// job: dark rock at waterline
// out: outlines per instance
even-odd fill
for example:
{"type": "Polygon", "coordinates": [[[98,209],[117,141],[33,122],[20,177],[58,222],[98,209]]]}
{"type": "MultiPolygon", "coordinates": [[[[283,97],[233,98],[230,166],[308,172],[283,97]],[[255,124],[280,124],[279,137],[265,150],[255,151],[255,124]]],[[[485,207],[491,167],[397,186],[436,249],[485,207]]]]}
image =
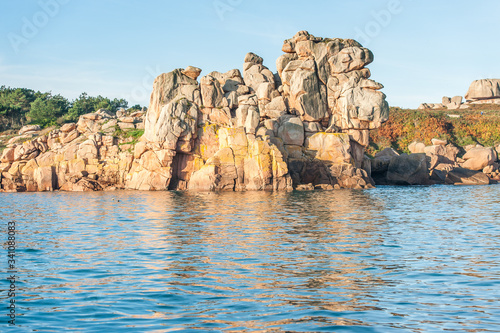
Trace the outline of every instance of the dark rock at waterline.
{"type": "Polygon", "coordinates": [[[393,155],[389,160],[387,156],[380,157],[381,167],[376,170],[377,172],[372,171],[372,177],[377,185],[428,185],[432,184],[429,178],[429,170],[425,154],[419,153],[421,154],[411,154],[393,155]]]}
{"type": "Polygon", "coordinates": [[[451,171],[447,173],[447,176],[445,181],[447,184],[464,185],[486,185],[490,184],[490,180],[487,175],[480,171],[476,171],[463,168],[459,167],[460,168],[455,168],[451,171]]]}

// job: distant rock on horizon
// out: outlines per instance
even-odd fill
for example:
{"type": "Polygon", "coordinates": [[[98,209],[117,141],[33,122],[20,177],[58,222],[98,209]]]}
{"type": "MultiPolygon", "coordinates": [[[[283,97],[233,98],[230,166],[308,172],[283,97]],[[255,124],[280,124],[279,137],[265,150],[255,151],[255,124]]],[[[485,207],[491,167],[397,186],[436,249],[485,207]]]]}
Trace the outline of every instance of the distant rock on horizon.
{"type": "Polygon", "coordinates": [[[482,79],[473,81],[469,88],[468,92],[466,93],[465,98],[467,101],[476,102],[480,102],[500,104],[500,79],[482,79]]]}
{"type": "Polygon", "coordinates": [[[447,108],[452,110],[459,109],[465,109],[469,108],[471,104],[500,104],[500,79],[481,79],[473,81],[464,97],[465,97],[466,102],[462,104],[463,96],[456,96],[452,98],[446,96],[442,98],[442,103],[422,103],[417,109],[434,109],[447,108]]]}

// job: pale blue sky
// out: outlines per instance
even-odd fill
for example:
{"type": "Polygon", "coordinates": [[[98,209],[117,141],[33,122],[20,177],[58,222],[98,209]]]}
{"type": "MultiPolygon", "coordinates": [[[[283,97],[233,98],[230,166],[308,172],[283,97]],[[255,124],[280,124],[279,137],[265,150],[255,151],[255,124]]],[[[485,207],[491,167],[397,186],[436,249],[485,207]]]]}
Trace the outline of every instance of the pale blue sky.
{"type": "Polygon", "coordinates": [[[252,51],[264,57],[264,64],[274,71],[276,58],[282,54],[281,48],[283,40],[292,37],[298,30],[307,30],[316,36],[327,37],[354,38],[372,50],[376,59],[369,67],[375,80],[382,83],[390,105],[415,108],[422,102],[440,102],[443,95],[464,95],[473,80],[483,78],[500,78],[500,0],[471,1],[383,0],[276,1],[264,0],[185,0],[181,1],[141,0],[17,0],[0,0],[0,85],[29,88],[61,94],[72,99],[84,91],[92,95],[100,94],[111,98],[124,97],[132,104],[148,105],[154,77],[162,73],[190,65],[202,68],[202,76],[214,70],[223,72],[233,68],[241,69],[245,53],[252,51]]]}

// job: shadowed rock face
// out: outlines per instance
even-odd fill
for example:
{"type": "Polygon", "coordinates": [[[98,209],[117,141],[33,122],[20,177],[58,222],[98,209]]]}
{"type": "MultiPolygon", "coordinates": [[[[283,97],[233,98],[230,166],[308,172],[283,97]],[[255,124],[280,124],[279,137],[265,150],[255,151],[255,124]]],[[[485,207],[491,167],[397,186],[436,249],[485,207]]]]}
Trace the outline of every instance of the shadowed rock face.
{"type": "Polygon", "coordinates": [[[368,145],[369,130],[379,127],[388,117],[388,106],[384,94],[379,91],[384,86],[370,79],[370,71],[365,67],[373,61],[373,54],[354,40],[319,38],[302,31],[285,41],[282,49],[285,53],[276,60],[278,73],[273,74],[264,64],[264,60],[252,52],[245,56],[242,73],[236,69],[225,73],[213,72],[196,81],[201,70],[192,66],[161,75],[155,80],[143,137],[128,177],[127,187],[138,189],[165,189],[169,188],[203,190],[285,190],[308,182],[318,188],[351,187],[370,187],[372,183],[364,156],[364,147],[368,145]]]}

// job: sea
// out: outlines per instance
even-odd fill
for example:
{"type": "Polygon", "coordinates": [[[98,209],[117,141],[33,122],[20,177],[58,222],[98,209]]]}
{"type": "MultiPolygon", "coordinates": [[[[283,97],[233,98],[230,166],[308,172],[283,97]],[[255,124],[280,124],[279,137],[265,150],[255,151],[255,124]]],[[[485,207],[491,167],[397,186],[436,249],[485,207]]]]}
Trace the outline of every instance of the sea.
{"type": "Polygon", "coordinates": [[[485,186],[426,186],[402,187],[380,186],[374,189],[297,192],[234,192],[212,193],[123,191],[80,193],[55,192],[35,193],[0,193],[0,332],[500,332],[500,185],[485,186]]]}

